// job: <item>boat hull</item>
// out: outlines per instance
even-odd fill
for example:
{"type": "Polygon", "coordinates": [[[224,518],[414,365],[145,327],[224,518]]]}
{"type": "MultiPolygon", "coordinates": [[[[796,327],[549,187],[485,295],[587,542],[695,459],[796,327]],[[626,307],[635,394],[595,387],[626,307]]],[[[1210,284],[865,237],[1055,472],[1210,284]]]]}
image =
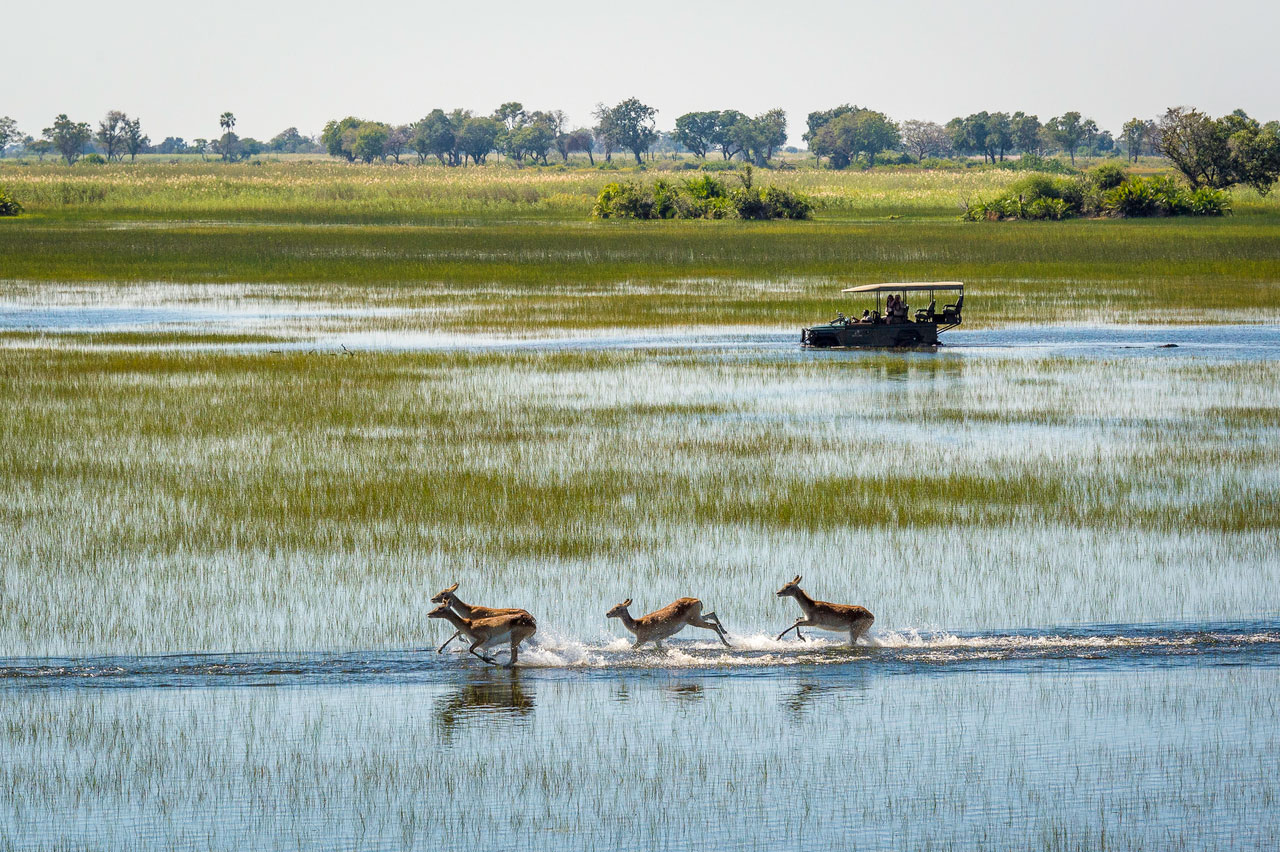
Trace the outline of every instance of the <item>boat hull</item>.
{"type": "Polygon", "coordinates": [[[889,348],[930,347],[939,345],[937,324],[908,322],[893,324],[834,323],[802,329],[801,341],[804,346],[814,348],[889,348]]]}

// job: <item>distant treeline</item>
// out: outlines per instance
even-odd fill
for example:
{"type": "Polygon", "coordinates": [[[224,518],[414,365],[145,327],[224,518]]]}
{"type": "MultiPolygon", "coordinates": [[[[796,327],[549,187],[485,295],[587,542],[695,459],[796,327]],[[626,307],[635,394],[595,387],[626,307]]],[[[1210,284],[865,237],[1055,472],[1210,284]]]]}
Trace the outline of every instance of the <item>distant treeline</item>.
{"type": "MultiPolygon", "coordinates": [[[[434,109],[415,123],[396,124],[350,117],[329,121],[317,137],[308,137],[292,126],[265,142],[235,134],[236,117],[228,111],[219,117],[220,137],[190,141],[170,136],[154,146],[137,119],[113,110],[94,128],[60,114],[38,139],[20,132],[12,119],[0,116],[0,151],[39,157],[57,154],[71,164],[85,154],[106,160],[133,159],[140,153],[193,154],[234,162],[266,153],[322,153],[352,161],[426,162],[432,160],[448,166],[483,165],[494,154],[518,163],[550,164],[552,156],[566,164],[574,153],[612,163],[614,154],[628,155],[638,164],[659,154],[683,154],[698,159],[740,160],[767,168],[780,151],[797,152],[786,146],[788,121],[782,108],[750,116],[735,110],[691,112],[677,117],[670,132],[656,129],[657,110],[633,97],[612,106],[597,105],[591,127],[571,127],[563,110],[527,110],[520,102],[507,102],[487,116],[464,109],[434,109]]],[[[1077,111],[1069,111],[1042,122],[1036,114],[984,111],[938,123],[921,120],[896,121],[876,110],[846,104],[809,114],[803,138],[817,165],[836,169],[978,157],[995,165],[1015,154],[1023,168],[1051,155],[1065,156],[1074,167],[1076,156],[1123,156],[1136,161],[1142,154],[1168,157],[1193,186],[1223,187],[1244,182],[1265,193],[1280,174],[1280,122],[1261,123],[1239,110],[1217,119],[1191,108],[1171,108],[1160,118],[1132,118],[1114,135],[1077,111]]]]}

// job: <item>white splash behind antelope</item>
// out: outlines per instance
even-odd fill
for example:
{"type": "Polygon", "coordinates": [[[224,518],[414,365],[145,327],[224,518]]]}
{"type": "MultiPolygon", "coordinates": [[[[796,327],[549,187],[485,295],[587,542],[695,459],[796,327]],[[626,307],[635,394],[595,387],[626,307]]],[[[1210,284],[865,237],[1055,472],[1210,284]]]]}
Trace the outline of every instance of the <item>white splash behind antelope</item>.
{"type": "Polygon", "coordinates": [[[619,618],[625,627],[637,637],[632,647],[637,647],[646,642],[653,641],[658,648],[662,647],[661,641],[676,634],[687,625],[714,631],[725,646],[730,647],[725,630],[714,612],[702,613],[702,602],[695,598],[685,597],[637,619],[631,616],[628,609],[632,602],[630,598],[610,609],[606,614],[607,618],[619,618]]]}
{"type": "Polygon", "coordinates": [[[862,606],[838,604],[813,599],[798,586],[802,578],[798,575],[785,585],[775,594],[779,597],[794,597],[804,614],[790,627],[777,636],[778,640],[794,629],[799,639],[804,640],[800,627],[810,627],[848,634],[851,647],[872,626],[874,619],[872,613],[862,606]]]}

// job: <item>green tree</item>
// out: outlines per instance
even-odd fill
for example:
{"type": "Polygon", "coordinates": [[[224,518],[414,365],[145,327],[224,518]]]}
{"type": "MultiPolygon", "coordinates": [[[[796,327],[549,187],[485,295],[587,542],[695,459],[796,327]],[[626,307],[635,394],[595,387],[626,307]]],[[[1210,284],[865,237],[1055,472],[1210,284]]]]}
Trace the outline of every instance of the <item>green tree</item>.
{"type": "Polygon", "coordinates": [[[297,153],[299,149],[308,146],[309,140],[301,135],[297,127],[289,127],[279,133],[267,143],[267,148],[272,151],[280,153],[297,153]]]}
{"type": "Polygon", "coordinates": [[[1225,188],[1235,184],[1246,184],[1265,196],[1271,190],[1280,174],[1280,125],[1274,122],[1263,125],[1240,110],[1216,120],[1192,108],[1170,108],[1160,122],[1160,149],[1187,179],[1193,187],[1225,188]]]}
{"type": "Polygon", "coordinates": [[[442,109],[436,108],[414,126],[414,132],[410,145],[417,155],[420,165],[430,156],[435,156],[441,164],[446,164],[446,157],[449,165],[457,165],[453,156],[456,146],[456,137],[458,129],[442,109]]]}
{"type": "Polygon", "coordinates": [[[122,156],[124,144],[124,130],[128,120],[127,115],[121,111],[113,110],[108,112],[106,116],[99,124],[95,138],[102,147],[109,162],[122,156]]]}
{"type": "Polygon", "coordinates": [[[1096,156],[1098,150],[1098,143],[1100,132],[1097,123],[1092,119],[1086,119],[1081,122],[1082,137],[1082,141],[1087,152],[1092,156],[1096,156]]]}
{"type": "Polygon", "coordinates": [[[356,131],[364,122],[360,119],[353,116],[349,116],[341,120],[332,120],[326,123],[321,135],[321,142],[330,156],[343,157],[349,162],[355,160],[354,146],[356,131]]]}
{"type": "Polygon", "coordinates": [[[846,103],[828,110],[811,112],[807,118],[807,130],[801,137],[812,149],[812,143],[821,129],[836,118],[863,109],[860,107],[854,106],[846,103]]]}
{"type": "Polygon", "coordinates": [[[719,111],[689,112],[677,118],[673,135],[673,139],[700,159],[705,159],[707,153],[712,147],[720,115],[719,111]]]}
{"type": "Polygon", "coordinates": [[[984,161],[997,162],[997,158],[1003,160],[1005,154],[1013,145],[1013,127],[1011,118],[1007,114],[982,111],[962,118],[958,117],[951,120],[946,129],[956,149],[967,154],[982,154],[984,161]]]}
{"type": "Polygon", "coordinates": [[[356,129],[355,136],[352,146],[352,152],[354,157],[370,164],[374,159],[385,159],[385,148],[392,129],[386,124],[379,122],[364,122],[356,129]]]}
{"type": "Polygon", "coordinates": [[[1075,153],[1087,131],[1086,125],[1079,112],[1071,111],[1060,116],[1052,118],[1045,124],[1045,130],[1048,137],[1056,145],[1068,153],[1073,167],[1075,163],[1075,153]]]}
{"type": "Polygon", "coordinates": [[[1122,128],[1122,139],[1129,160],[1136,163],[1139,157],[1143,140],[1146,130],[1146,122],[1140,118],[1134,117],[1125,123],[1122,128]]]}
{"type": "Polygon", "coordinates": [[[35,140],[27,146],[27,150],[36,154],[40,162],[43,162],[44,157],[55,150],[55,145],[47,139],[35,140]]]}
{"type": "Polygon", "coordinates": [[[408,125],[397,125],[389,128],[383,148],[383,156],[392,158],[395,163],[399,164],[401,155],[409,151],[413,136],[413,129],[408,125]]]}
{"type": "Polygon", "coordinates": [[[631,97],[608,109],[611,124],[620,148],[629,150],[634,154],[637,165],[643,163],[642,154],[646,153],[658,138],[654,123],[657,110],[631,97]]]}
{"type": "Polygon", "coordinates": [[[210,146],[212,150],[220,154],[224,161],[232,161],[242,156],[239,137],[233,131],[237,119],[231,111],[226,111],[219,116],[219,125],[224,131],[222,137],[210,146]]]}
{"type": "Polygon", "coordinates": [[[519,161],[527,156],[546,164],[548,154],[555,142],[557,131],[557,123],[555,117],[550,114],[536,111],[527,115],[524,124],[513,131],[509,136],[508,147],[511,154],[519,161]]]}
{"type": "Polygon", "coordinates": [[[737,130],[738,125],[750,120],[748,116],[736,110],[724,110],[719,112],[715,128],[711,140],[714,145],[721,150],[722,159],[729,160],[742,152],[740,144],[740,135],[737,130]]]}
{"type": "Polygon", "coordinates": [[[593,154],[595,146],[595,136],[589,128],[580,128],[570,131],[567,135],[566,149],[568,153],[580,152],[588,154],[589,162],[594,167],[594,159],[593,154]]]}
{"type": "Polygon", "coordinates": [[[124,152],[130,155],[131,161],[135,161],[137,154],[143,152],[150,144],[149,137],[142,133],[139,118],[126,120],[123,128],[122,135],[124,152]]]}
{"type": "Polygon", "coordinates": [[[1038,155],[1041,149],[1041,132],[1042,126],[1037,115],[1028,115],[1021,111],[1017,111],[1010,117],[1010,131],[1014,149],[1025,154],[1038,155]]]}
{"type": "Polygon", "coordinates": [[[1174,107],[1167,110],[1160,122],[1160,152],[1168,157],[1194,188],[1205,186],[1222,187],[1230,185],[1229,164],[1230,154],[1227,129],[1207,115],[1193,108],[1174,107]]]}
{"type": "Polygon", "coordinates": [[[0,116],[0,157],[3,157],[5,148],[12,142],[20,138],[21,135],[17,128],[16,121],[12,118],[8,116],[0,116]]]}
{"type": "Polygon", "coordinates": [[[58,114],[52,126],[43,130],[43,134],[61,154],[69,166],[73,165],[80,156],[84,147],[92,139],[92,132],[88,124],[84,122],[72,122],[66,114],[58,114]]]}
{"type": "Polygon", "coordinates": [[[593,129],[593,133],[600,149],[604,152],[606,162],[611,162],[613,151],[621,147],[618,127],[616,125],[612,111],[600,102],[592,113],[597,122],[593,129]]]}
{"type": "Polygon", "coordinates": [[[725,129],[725,137],[734,149],[757,166],[765,166],[775,150],[786,143],[786,121],[785,112],[778,108],[752,118],[732,111],[736,117],[725,129]]]}
{"type": "Polygon", "coordinates": [[[477,165],[484,164],[489,153],[494,150],[497,143],[504,130],[503,124],[494,119],[485,117],[474,117],[466,120],[462,125],[458,141],[460,151],[477,165]]]}
{"type": "Polygon", "coordinates": [[[1230,169],[1234,182],[1250,186],[1263,196],[1267,195],[1280,175],[1280,123],[1273,121],[1263,126],[1240,111],[1221,119],[1229,133],[1227,142],[1230,155],[1230,169]]]}
{"type": "Polygon", "coordinates": [[[868,168],[874,165],[876,155],[889,148],[896,148],[900,143],[897,125],[881,112],[865,109],[859,109],[838,116],[823,126],[810,144],[810,148],[817,157],[827,156],[833,168],[846,168],[857,156],[866,156],[868,168]]]}

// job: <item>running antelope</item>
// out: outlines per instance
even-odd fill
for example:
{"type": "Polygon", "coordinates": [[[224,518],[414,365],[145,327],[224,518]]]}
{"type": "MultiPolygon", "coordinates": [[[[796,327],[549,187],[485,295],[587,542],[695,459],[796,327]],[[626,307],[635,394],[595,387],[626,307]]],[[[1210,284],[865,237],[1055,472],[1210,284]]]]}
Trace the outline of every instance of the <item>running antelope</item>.
{"type": "Polygon", "coordinates": [[[448,620],[460,633],[473,641],[468,651],[488,663],[497,665],[496,658],[479,653],[489,647],[504,641],[509,641],[511,658],[506,668],[514,667],[518,659],[518,646],[536,633],[536,623],[532,616],[523,610],[494,616],[479,618],[466,618],[453,611],[448,604],[443,603],[428,614],[428,618],[442,618],[448,620]]]}
{"type": "Polygon", "coordinates": [[[714,631],[725,646],[729,647],[725,630],[714,612],[702,614],[702,601],[685,596],[662,608],[637,619],[631,616],[628,609],[632,602],[630,598],[608,610],[607,618],[619,618],[627,629],[637,636],[633,647],[638,647],[645,642],[653,641],[658,648],[662,648],[662,641],[674,635],[688,625],[714,631]]]}
{"type": "MultiPolygon", "coordinates": [[[[469,605],[460,600],[455,593],[458,587],[456,583],[431,598],[432,603],[449,605],[455,611],[465,618],[485,618],[502,615],[509,615],[523,613],[527,614],[526,610],[511,608],[495,608],[469,605]]],[[[438,653],[442,653],[447,646],[461,635],[461,630],[456,632],[438,648],[438,653]]]]}
{"type": "Polygon", "coordinates": [[[794,597],[804,614],[778,636],[778,640],[794,629],[798,638],[805,640],[799,628],[808,626],[830,631],[848,633],[851,647],[870,628],[874,621],[872,613],[862,606],[839,604],[811,599],[799,586],[802,577],[798,574],[793,580],[787,583],[776,593],[778,597],[794,597]]]}

